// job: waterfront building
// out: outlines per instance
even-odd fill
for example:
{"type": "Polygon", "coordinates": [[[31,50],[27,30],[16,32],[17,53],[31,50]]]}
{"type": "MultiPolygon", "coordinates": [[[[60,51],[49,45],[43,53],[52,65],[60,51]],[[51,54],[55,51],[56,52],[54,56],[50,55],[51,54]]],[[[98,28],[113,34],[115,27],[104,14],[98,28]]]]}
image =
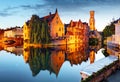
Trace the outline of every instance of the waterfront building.
{"type": "Polygon", "coordinates": [[[120,21],[119,19],[117,23],[115,23],[115,42],[119,44],[120,44],[120,37],[119,39],[120,35],[120,21]]]}
{"type": "Polygon", "coordinates": [[[111,36],[107,37],[107,42],[108,46],[112,46],[117,47],[120,45],[120,37],[119,39],[120,35],[120,19],[118,20],[115,22],[114,21],[115,29],[115,34],[114,34],[111,36]]]}
{"type": "Polygon", "coordinates": [[[30,32],[31,28],[28,26],[29,22],[28,20],[26,23],[25,21],[25,24],[23,26],[23,37],[25,42],[28,43],[30,42],[30,32]]]}
{"type": "Polygon", "coordinates": [[[82,20],[76,21],[72,21],[71,19],[70,24],[67,24],[66,30],[66,34],[67,44],[78,43],[83,43],[84,41],[88,41],[88,37],[89,27],[87,23],[84,23],[80,21],[82,20]]]}
{"type": "Polygon", "coordinates": [[[54,14],[50,14],[52,13],[50,11],[49,15],[39,18],[42,20],[46,20],[48,24],[48,25],[50,28],[50,34],[53,40],[54,39],[59,39],[64,37],[65,32],[64,28],[64,24],[62,22],[58,13],[57,8],[54,14]]]}
{"type": "MultiPolygon", "coordinates": [[[[39,18],[37,19],[41,21],[41,22],[45,22],[46,21],[50,29],[51,30],[48,30],[51,37],[51,38],[55,40],[56,39],[62,39],[64,36],[64,32],[65,32],[64,28],[64,24],[62,22],[58,13],[57,8],[54,14],[50,14],[52,13],[50,11],[49,15],[39,18]]],[[[25,23],[23,26],[23,27],[24,41],[28,43],[30,43],[30,34],[31,30],[32,30],[34,29],[29,26],[30,20],[26,22],[25,23]]]]}
{"type": "Polygon", "coordinates": [[[6,29],[4,32],[4,37],[7,38],[23,38],[23,29],[19,27],[14,27],[16,28],[6,29]]]}

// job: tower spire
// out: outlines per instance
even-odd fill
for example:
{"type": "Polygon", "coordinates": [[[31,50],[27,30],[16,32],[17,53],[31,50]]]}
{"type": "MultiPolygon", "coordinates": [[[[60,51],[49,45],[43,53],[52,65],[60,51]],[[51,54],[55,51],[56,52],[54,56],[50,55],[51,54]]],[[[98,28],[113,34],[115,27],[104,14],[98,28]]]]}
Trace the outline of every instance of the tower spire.
{"type": "Polygon", "coordinates": [[[57,13],[58,12],[57,7],[55,13],[57,13]]]}

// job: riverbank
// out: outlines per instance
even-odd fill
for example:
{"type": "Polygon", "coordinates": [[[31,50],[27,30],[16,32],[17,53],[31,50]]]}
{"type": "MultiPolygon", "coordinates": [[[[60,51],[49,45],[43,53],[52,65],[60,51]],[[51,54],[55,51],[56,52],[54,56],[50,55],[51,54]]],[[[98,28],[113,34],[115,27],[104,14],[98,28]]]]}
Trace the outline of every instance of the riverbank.
{"type": "MultiPolygon", "coordinates": [[[[85,78],[83,78],[84,80],[81,81],[84,82],[100,82],[107,79],[109,76],[113,74],[116,70],[120,68],[120,63],[119,59],[115,61],[114,61],[108,65],[107,65],[101,69],[96,72],[95,72],[91,75],[85,79],[85,78]]],[[[81,75],[85,77],[85,74],[86,72],[80,74],[83,74],[81,75]]]]}

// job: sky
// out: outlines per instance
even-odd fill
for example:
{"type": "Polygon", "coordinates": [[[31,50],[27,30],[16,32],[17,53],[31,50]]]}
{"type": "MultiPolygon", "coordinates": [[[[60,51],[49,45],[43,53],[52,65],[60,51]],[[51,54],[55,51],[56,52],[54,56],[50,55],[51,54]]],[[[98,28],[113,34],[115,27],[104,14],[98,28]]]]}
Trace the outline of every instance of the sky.
{"type": "Polygon", "coordinates": [[[41,17],[45,16],[49,14],[49,12],[54,13],[57,7],[58,11],[58,12],[63,23],[67,24],[68,23],[72,20],[74,21],[78,21],[80,19],[81,21],[89,23],[89,17],[90,19],[89,12],[90,10],[94,10],[95,12],[95,26],[98,31],[102,31],[106,25],[107,25],[114,20],[112,19],[116,19],[120,18],[120,0],[0,0],[0,28],[4,29],[7,28],[18,26],[23,26],[26,21],[30,19],[33,14],[35,14],[41,17]]]}

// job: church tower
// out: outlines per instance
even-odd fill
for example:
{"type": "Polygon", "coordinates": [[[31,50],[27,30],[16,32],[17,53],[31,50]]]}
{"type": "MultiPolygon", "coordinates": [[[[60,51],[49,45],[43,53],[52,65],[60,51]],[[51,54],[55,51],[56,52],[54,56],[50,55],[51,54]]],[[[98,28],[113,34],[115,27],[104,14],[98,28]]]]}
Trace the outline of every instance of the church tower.
{"type": "Polygon", "coordinates": [[[90,18],[89,22],[90,30],[93,31],[95,30],[95,23],[94,14],[95,12],[94,11],[90,11],[90,18]]]}

